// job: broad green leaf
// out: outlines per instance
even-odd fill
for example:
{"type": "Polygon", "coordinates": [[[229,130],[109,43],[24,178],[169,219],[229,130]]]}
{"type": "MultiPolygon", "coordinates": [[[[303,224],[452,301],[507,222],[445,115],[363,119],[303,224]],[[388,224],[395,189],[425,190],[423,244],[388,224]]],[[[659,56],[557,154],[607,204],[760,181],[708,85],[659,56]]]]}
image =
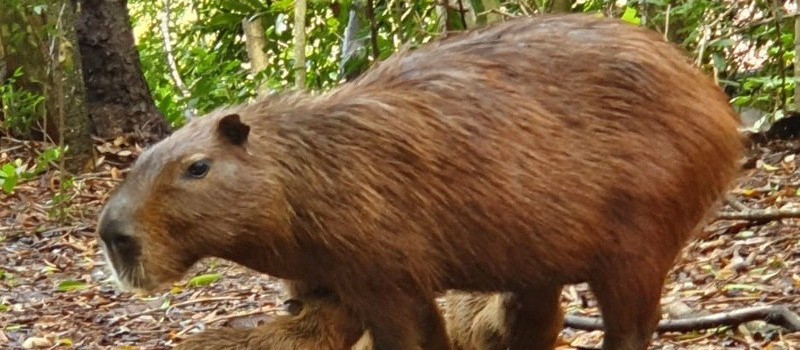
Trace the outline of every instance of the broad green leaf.
{"type": "Polygon", "coordinates": [[[15,188],[18,181],[18,177],[14,174],[13,176],[7,176],[1,179],[0,180],[2,180],[2,188],[5,193],[9,194],[13,193],[14,189],[15,188]]]}
{"type": "Polygon", "coordinates": [[[621,18],[624,21],[635,25],[639,25],[640,23],[640,19],[638,16],[638,12],[635,8],[631,7],[626,7],[626,8],[621,18]]]}
{"type": "Polygon", "coordinates": [[[57,290],[61,292],[69,292],[81,290],[85,289],[88,287],[84,282],[72,280],[62,281],[57,287],[57,290]]]}
{"type": "Polygon", "coordinates": [[[196,276],[191,279],[187,282],[187,286],[192,287],[206,286],[211,284],[221,279],[221,275],[217,273],[211,274],[205,274],[196,276]]]}

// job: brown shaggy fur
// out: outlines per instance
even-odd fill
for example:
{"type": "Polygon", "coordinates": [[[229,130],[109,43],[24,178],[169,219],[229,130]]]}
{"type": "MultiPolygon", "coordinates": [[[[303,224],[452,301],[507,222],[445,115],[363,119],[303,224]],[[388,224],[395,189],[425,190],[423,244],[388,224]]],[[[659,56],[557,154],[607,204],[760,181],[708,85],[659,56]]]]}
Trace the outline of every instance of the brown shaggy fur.
{"type": "MultiPolygon", "coordinates": [[[[368,332],[362,333],[362,327],[352,315],[348,315],[339,301],[329,296],[305,295],[299,301],[302,311],[294,315],[278,316],[275,321],[253,329],[235,329],[229,328],[211,329],[190,337],[177,345],[174,350],[345,350],[373,350],[372,339],[368,332]],[[360,334],[360,339],[351,347],[347,348],[360,334]]],[[[469,293],[449,291],[445,297],[445,305],[443,309],[449,337],[455,350],[503,350],[508,348],[508,341],[504,317],[505,303],[512,295],[497,293],[469,293]]]]}
{"type": "Polygon", "coordinates": [[[655,34],[617,21],[582,14],[517,19],[452,37],[387,59],[357,80],[318,96],[295,93],[267,97],[246,105],[221,110],[193,121],[144,153],[102,213],[98,228],[110,261],[124,284],[148,290],[180,278],[193,263],[205,256],[223,257],[276,277],[317,284],[330,290],[370,332],[378,350],[451,349],[442,317],[433,298],[448,289],[513,293],[507,332],[511,349],[551,349],[563,321],[558,298],[563,285],[587,281],[598,299],[606,329],[603,349],[630,350],[646,349],[659,318],[659,300],[664,278],[678,253],[735,176],[742,146],[737,131],[738,119],[720,89],[687,61],[681,52],[655,34]]]}
{"type": "MultiPolygon", "coordinates": [[[[302,310],[296,315],[277,316],[274,320],[264,325],[248,330],[225,328],[209,330],[188,338],[177,345],[174,349],[179,350],[340,350],[349,349],[364,333],[362,325],[337,302],[326,298],[309,298],[302,301],[302,310]]],[[[353,347],[352,350],[370,350],[372,346],[353,347]]]]}

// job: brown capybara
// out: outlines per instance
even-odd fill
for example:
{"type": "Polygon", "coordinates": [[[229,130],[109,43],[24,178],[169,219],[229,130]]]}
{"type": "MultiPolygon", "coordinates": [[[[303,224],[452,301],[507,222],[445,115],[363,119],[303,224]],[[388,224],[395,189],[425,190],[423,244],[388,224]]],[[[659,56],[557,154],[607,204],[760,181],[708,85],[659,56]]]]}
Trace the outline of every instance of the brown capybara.
{"type": "MultiPolygon", "coordinates": [[[[448,291],[445,297],[446,303],[443,312],[447,331],[454,350],[506,350],[509,345],[508,331],[510,326],[515,320],[509,318],[515,308],[515,297],[513,293],[468,293],[448,291]]],[[[561,325],[552,325],[558,328],[557,332],[561,329],[561,325]]]]}
{"type": "MultiPolygon", "coordinates": [[[[363,326],[355,320],[339,302],[325,297],[310,297],[303,300],[296,300],[298,309],[288,315],[281,315],[264,325],[251,329],[244,329],[222,328],[205,331],[181,341],[173,350],[225,350],[229,349],[242,350],[343,350],[348,349],[362,337],[369,339],[364,334],[363,326]]],[[[370,347],[356,348],[351,350],[370,350],[370,347]]]]}
{"type": "Polygon", "coordinates": [[[228,259],[272,276],[325,286],[370,331],[377,350],[451,349],[435,296],[447,290],[512,293],[514,297],[507,333],[511,349],[550,349],[556,340],[563,319],[558,299],[563,285],[587,281],[598,299],[605,327],[604,350],[646,349],[660,316],[659,303],[663,281],[676,256],[735,177],[742,146],[737,130],[738,120],[722,91],[677,49],[650,31],[615,20],[588,15],[563,15],[516,19],[472,31],[393,56],[354,80],[323,94],[285,93],[217,111],[193,121],[142,154],[105,206],[97,225],[105,252],[123,285],[148,291],[180,278],[197,260],[210,255],[228,259]]]}
{"type": "MultiPolygon", "coordinates": [[[[241,329],[223,328],[207,330],[192,336],[181,342],[173,349],[177,350],[225,350],[229,349],[248,350],[373,350],[370,332],[364,332],[361,324],[345,310],[340,302],[330,295],[318,294],[295,294],[303,299],[292,299],[286,302],[289,315],[276,316],[275,320],[253,329],[241,329]],[[355,338],[360,338],[352,347],[347,348],[355,338]]],[[[477,350],[508,349],[506,330],[504,307],[511,296],[509,293],[468,293],[449,291],[445,296],[443,310],[447,331],[455,350],[477,350]]]]}

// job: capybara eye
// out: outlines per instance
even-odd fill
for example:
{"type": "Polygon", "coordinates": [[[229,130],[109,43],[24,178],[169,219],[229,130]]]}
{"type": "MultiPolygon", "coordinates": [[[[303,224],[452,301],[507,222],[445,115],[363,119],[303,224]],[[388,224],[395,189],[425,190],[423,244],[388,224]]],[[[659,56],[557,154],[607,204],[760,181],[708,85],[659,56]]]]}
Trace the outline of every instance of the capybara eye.
{"type": "Polygon", "coordinates": [[[186,171],[186,175],[191,178],[199,179],[204,177],[208,172],[210,168],[210,163],[206,160],[200,160],[191,164],[186,171]]]}
{"type": "Polygon", "coordinates": [[[290,315],[295,316],[299,315],[303,308],[303,302],[297,299],[289,299],[284,302],[284,305],[285,311],[289,313],[290,315]]]}

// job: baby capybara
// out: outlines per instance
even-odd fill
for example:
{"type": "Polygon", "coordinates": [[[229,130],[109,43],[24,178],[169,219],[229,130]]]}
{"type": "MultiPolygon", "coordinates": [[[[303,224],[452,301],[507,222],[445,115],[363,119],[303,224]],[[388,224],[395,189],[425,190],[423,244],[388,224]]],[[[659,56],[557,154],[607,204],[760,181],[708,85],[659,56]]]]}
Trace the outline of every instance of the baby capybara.
{"type": "Polygon", "coordinates": [[[605,326],[604,349],[646,349],[660,315],[659,300],[664,278],[681,249],[735,177],[741,150],[737,117],[715,83],[692,66],[680,51],[650,31],[614,20],[584,14],[520,18],[458,35],[391,57],[353,81],[323,94],[285,93],[220,110],[193,121],[142,154],[101,214],[98,230],[112,267],[125,286],[149,290],[178,279],[200,258],[214,255],[280,278],[316,283],[329,288],[371,333],[377,350],[451,349],[434,297],[447,289],[509,293],[514,296],[507,333],[511,349],[550,349],[562,325],[559,297],[562,285],[587,281],[597,297],[605,326]]]}
{"type": "MultiPolygon", "coordinates": [[[[180,342],[174,350],[226,350],[230,349],[245,350],[373,350],[372,339],[369,332],[364,332],[363,327],[332,294],[307,294],[297,293],[303,299],[292,299],[294,307],[287,308],[290,314],[277,316],[274,321],[252,329],[219,328],[207,330],[180,342]],[[352,347],[353,339],[359,339],[352,347]]],[[[512,296],[507,293],[469,293],[449,291],[444,298],[445,302],[443,312],[449,337],[455,350],[505,350],[508,346],[506,327],[507,323],[504,307],[512,296]]]]}
{"type": "Polygon", "coordinates": [[[350,348],[350,345],[356,343],[360,338],[365,337],[362,343],[372,340],[365,336],[362,326],[337,302],[326,297],[310,297],[299,302],[300,306],[296,313],[285,315],[276,316],[274,320],[264,325],[251,329],[243,329],[223,328],[209,330],[190,337],[178,344],[174,349],[179,350],[325,350],[371,350],[370,345],[350,348]]]}

